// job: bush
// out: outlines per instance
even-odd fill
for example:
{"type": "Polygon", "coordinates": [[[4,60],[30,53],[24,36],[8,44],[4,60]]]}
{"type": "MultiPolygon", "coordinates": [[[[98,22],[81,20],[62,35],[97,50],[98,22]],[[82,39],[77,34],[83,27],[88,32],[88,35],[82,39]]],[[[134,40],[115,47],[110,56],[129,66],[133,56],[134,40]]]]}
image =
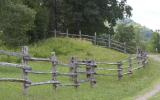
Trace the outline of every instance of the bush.
{"type": "Polygon", "coordinates": [[[3,33],[1,37],[1,38],[4,42],[5,43],[8,45],[13,46],[19,46],[24,45],[28,43],[29,38],[28,38],[26,33],[33,27],[35,18],[35,14],[36,14],[34,10],[31,9],[24,5],[20,4],[14,4],[10,3],[12,4],[8,4],[3,11],[3,18],[6,20],[2,23],[5,23],[5,26],[3,26],[3,33]]]}

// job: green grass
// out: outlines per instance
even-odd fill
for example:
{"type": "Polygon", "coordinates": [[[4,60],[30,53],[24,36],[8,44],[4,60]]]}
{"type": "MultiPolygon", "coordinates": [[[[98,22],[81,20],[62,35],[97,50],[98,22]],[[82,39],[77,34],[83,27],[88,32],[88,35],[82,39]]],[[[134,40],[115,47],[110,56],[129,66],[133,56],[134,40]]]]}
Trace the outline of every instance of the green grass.
{"type": "MultiPolygon", "coordinates": [[[[131,100],[142,91],[146,91],[146,87],[150,87],[158,78],[160,76],[159,69],[160,71],[159,63],[152,61],[151,60],[149,64],[145,69],[141,69],[133,73],[133,75],[129,77],[130,76],[124,76],[122,80],[120,81],[117,80],[117,76],[109,77],[104,77],[98,76],[96,77],[97,83],[95,88],[90,88],[89,83],[83,84],[77,89],[75,89],[72,87],[60,87],[56,90],[58,91],[53,90],[52,85],[48,85],[33,87],[29,87],[29,91],[27,96],[23,96],[22,93],[22,84],[2,82],[0,84],[0,100],[127,100],[131,99],[131,100]]],[[[62,38],[55,39],[51,38],[46,41],[43,41],[36,44],[30,46],[30,50],[29,51],[32,56],[41,57],[49,57],[51,52],[55,51],[57,55],[58,59],[64,62],[68,62],[70,58],[70,57],[75,56],[79,58],[80,59],[88,58],[93,58],[97,61],[106,61],[111,62],[118,61],[122,59],[127,58],[127,55],[112,50],[94,46],[89,42],[83,41],[76,39],[67,39],[69,38],[61,39],[62,38]]],[[[16,69],[12,68],[7,68],[1,67],[0,70],[0,77],[21,77],[21,70],[16,69]]],[[[34,62],[29,62],[29,65],[32,66],[33,70],[44,71],[48,71],[51,69],[51,65],[52,64],[39,62],[40,63],[34,62]]],[[[51,79],[51,75],[33,75],[29,74],[29,79],[33,81],[34,82],[47,81],[51,79]]],[[[66,82],[66,83],[70,82],[68,77],[58,77],[59,82],[66,82]]],[[[6,60],[17,62],[21,60],[16,61],[15,59],[8,57],[1,56],[1,60],[5,61],[6,60]]],[[[59,72],[67,72],[68,70],[66,69],[58,68],[59,72]]],[[[15,49],[12,51],[16,51],[19,49],[15,49]]],[[[5,47],[2,48],[5,49],[5,47]]]]}
{"type": "MultiPolygon", "coordinates": [[[[120,60],[125,58],[128,56],[121,53],[120,53],[110,49],[107,49],[92,45],[93,44],[84,40],[75,39],[65,38],[61,38],[53,39],[55,38],[51,38],[49,39],[44,41],[38,42],[40,43],[33,44],[29,46],[29,52],[32,56],[37,57],[50,57],[51,53],[52,52],[56,52],[56,54],[59,60],[63,61],[68,62],[69,60],[72,56],[76,57],[80,59],[95,59],[97,61],[107,61],[111,62],[120,60]]],[[[15,49],[9,48],[2,46],[0,49],[15,51],[20,51],[20,49],[18,48],[13,48],[15,49]]],[[[4,57],[5,60],[11,58],[9,57],[4,57]]],[[[13,57],[12,58],[13,60],[13,57]]]]}
{"type": "Polygon", "coordinates": [[[56,54],[59,58],[61,60],[66,61],[66,59],[70,59],[73,56],[77,57],[81,59],[90,58],[101,61],[103,60],[112,61],[116,61],[126,57],[127,56],[123,54],[109,49],[107,49],[92,45],[92,44],[93,43],[87,42],[84,40],[75,39],[63,38],[64,39],[60,38],[56,39],[52,38],[46,41],[38,42],[40,43],[31,46],[30,53],[34,55],[33,56],[43,57],[47,57],[50,56],[51,52],[56,52],[56,54]]]}
{"type": "Polygon", "coordinates": [[[160,94],[159,93],[157,94],[148,100],[159,100],[160,98],[160,94]]]}
{"type": "MultiPolygon", "coordinates": [[[[160,93],[158,91],[158,93],[153,96],[154,97],[149,98],[149,100],[160,100],[160,93]]],[[[155,86],[159,85],[160,81],[160,79],[157,79],[157,81],[151,90],[155,88],[155,86]]]]}

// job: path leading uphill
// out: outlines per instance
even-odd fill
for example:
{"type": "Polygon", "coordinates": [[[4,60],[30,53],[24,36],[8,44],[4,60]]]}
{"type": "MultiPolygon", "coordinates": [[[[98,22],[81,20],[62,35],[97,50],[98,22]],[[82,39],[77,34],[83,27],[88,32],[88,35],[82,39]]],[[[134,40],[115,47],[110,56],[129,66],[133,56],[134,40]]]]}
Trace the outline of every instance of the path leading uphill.
{"type": "MultiPolygon", "coordinates": [[[[155,95],[160,92],[160,84],[157,85],[153,88],[154,89],[150,91],[145,93],[144,95],[139,96],[134,100],[147,100],[151,97],[155,95]]],[[[160,56],[156,55],[149,55],[149,57],[156,61],[160,62],[160,56]]]]}

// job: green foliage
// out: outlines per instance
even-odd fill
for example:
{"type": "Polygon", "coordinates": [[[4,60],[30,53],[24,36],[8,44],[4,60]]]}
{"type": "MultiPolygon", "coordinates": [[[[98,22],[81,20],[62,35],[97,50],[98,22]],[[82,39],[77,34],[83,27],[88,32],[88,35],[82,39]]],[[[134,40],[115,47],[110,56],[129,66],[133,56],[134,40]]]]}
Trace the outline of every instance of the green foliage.
{"type": "Polygon", "coordinates": [[[42,7],[40,7],[43,2],[43,0],[22,0],[24,4],[33,9],[38,10],[40,8],[42,7]]]}
{"type": "Polygon", "coordinates": [[[137,47],[142,48],[144,50],[146,50],[149,46],[148,47],[148,42],[149,42],[151,38],[151,34],[154,32],[152,30],[148,28],[137,23],[130,19],[126,18],[122,20],[118,20],[117,23],[116,28],[118,25],[125,24],[127,26],[131,26],[132,25],[134,29],[135,36],[133,40],[137,47]]]}
{"type": "Polygon", "coordinates": [[[146,50],[147,46],[145,45],[147,44],[149,40],[147,39],[145,35],[146,33],[143,31],[148,29],[144,29],[144,26],[142,29],[142,27],[138,25],[136,26],[135,24],[134,28],[135,36],[134,42],[135,41],[137,47],[142,48],[144,50],[146,50]]]}
{"type": "Polygon", "coordinates": [[[111,30],[116,23],[116,20],[124,18],[126,14],[126,16],[131,16],[131,12],[132,8],[126,4],[126,0],[119,1],[115,0],[87,0],[89,1],[83,0],[79,0],[79,2],[76,1],[78,0],[64,0],[63,14],[64,16],[64,23],[67,29],[68,27],[71,32],[75,32],[75,33],[80,29],[85,32],[89,33],[87,34],[93,34],[96,30],[96,32],[100,33],[111,30]],[[104,22],[106,21],[108,22],[110,27],[105,27],[104,22]]]}
{"type": "Polygon", "coordinates": [[[31,9],[24,5],[20,4],[16,4],[12,2],[11,2],[7,4],[5,8],[3,8],[3,12],[1,12],[0,17],[1,21],[2,19],[3,26],[0,27],[0,30],[4,31],[3,32],[2,36],[1,36],[3,41],[7,44],[11,46],[19,46],[24,45],[28,43],[28,38],[26,32],[30,30],[32,29],[30,28],[34,28],[33,27],[35,16],[35,11],[31,9]]]}
{"type": "Polygon", "coordinates": [[[108,34],[113,33],[113,26],[115,26],[118,19],[122,19],[126,17],[130,17],[132,8],[128,5],[127,6],[126,0],[119,0],[121,1],[115,0],[79,0],[77,3],[77,0],[0,0],[0,21],[1,19],[0,27],[0,31],[3,31],[4,35],[3,33],[2,39],[6,44],[14,46],[18,46],[27,44],[29,42],[35,42],[44,39],[53,35],[53,30],[56,29],[63,31],[67,29],[68,28],[70,33],[74,33],[78,34],[78,31],[81,29],[83,33],[84,32],[88,34],[92,34],[92,36],[94,32],[101,33],[107,32],[108,34]],[[105,26],[104,22],[108,22],[109,26],[105,26]],[[18,40],[20,41],[15,41],[18,40]]]}
{"type": "Polygon", "coordinates": [[[1,40],[3,32],[1,30],[0,33],[0,45],[3,45],[2,40],[1,40]]]}
{"type": "Polygon", "coordinates": [[[34,23],[34,28],[32,28],[32,30],[28,32],[27,31],[29,38],[30,36],[30,42],[33,42],[38,41],[44,39],[48,37],[48,31],[47,33],[48,29],[49,22],[48,19],[48,13],[47,8],[43,7],[44,8],[39,8],[36,15],[34,23]]]}
{"type": "MultiPolygon", "coordinates": [[[[34,9],[38,12],[38,11],[44,7],[46,7],[48,11],[48,17],[44,18],[47,19],[48,19],[49,23],[48,24],[48,31],[46,32],[50,33],[46,36],[52,36],[53,32],[55,28],[58,28],[58,30],[64,31],[68,28],[70,33],[79,33],[77,32],[81,29],[84,32],[88,34],[93,34],[95,31],[99,33],[106,32],[106,31],[111,33],[112,32],[113,34],[113,27],[116,23],[116,20],[121,19],[127,16],[130,17],[132,8],[128,5],[126,4],[126,0],[116,1],[118,0],[100,0],[102,1],[96,0],[87,0],[89,1],[83,0],[79,0],[78,2],[75,0],[38,0],[40,1],[34,0],[23,0],[25,4],[34,9]],[[107,20],[110,26],[111,27],[106,27],[104,24],[107,20]]],[[[36,31],[33,31],[31,35],[36,34],[37,34],[36,31]]],[[[38,26],[39,27],[38,30],[42,30],[45,29],[38,26]]],[[[37,21],[41,21],[41,19],[39,20],[38,16],[37,18],[37,21]]],[[[44,22],[46,27],[47,23],[44,22]]],[[[44,11],[43,15],[46,15],[44,11]]],[[[38,34],[41,35],[41,33],[38,34]]],[[[42,34],[43,36],[43,31],[42,34]]],[[[33,38],[34,40],[34,35],[33,38]]]]}
{"type": "Polygon", "coordinates": [[[116,39],[118,41],[127,43],[129,45],[135,45],[135,44],[133,40],[135,39],[135,35],[134,28],[132,25],[129,26],[125,24],[119,24],[115,29],[116,33],[115,31],[114,39],[116,39]]]}
{"type": "Polygon", "coordinates": [[[160,37],[159,33],[155,32],[153,34],[152,32],[152,37],[148,46],[148,50],[152,52],[156,52],[160,53],[160,37]]]}

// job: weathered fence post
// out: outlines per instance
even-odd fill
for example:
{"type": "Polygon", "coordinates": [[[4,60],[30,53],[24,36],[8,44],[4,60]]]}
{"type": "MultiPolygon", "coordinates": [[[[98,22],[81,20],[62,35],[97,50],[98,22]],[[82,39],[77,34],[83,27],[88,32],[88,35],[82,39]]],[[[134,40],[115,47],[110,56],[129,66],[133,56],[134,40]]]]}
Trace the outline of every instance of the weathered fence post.
{"type": "Polygon", "coordinates": [[[69,34],[68,29],[67,28],[66,33],[67,37],[69,37],[68,33],[69,34]]]}
{"type": "Polygon", "coordinates": [[[128,75],[132,74],[132,62],[131,55],[129,55],[128,60],[128,65],[129,63],[128,70],[128,75]]]}
{"type": "Polygon", "coordinates": [[[90,61],[87,61],[86,66],[86,74],[87,80],[91,81],[90,80],[91,75],[90,72],[91,70],[90,61]]]}
{"type": "Polygon", "coordinates": [[[80,29],[79,32],[79,38],[82,39],[82,34],[80,29]]]}
{"type": "Polygon", "coordinates": [[[146,56],[143,51],[142,56],[142,62],[143,68],[145,68],[146,62],[146,56]]]}
{"type": "Polygon", "coordinates": [[[78,66],[75,58],[73,56],[70,61],[70,69],[71,79],[74,83],[74,87],[77,88],[78,88],[79,84],[78,79],[78,75],[77,70],[78,66]]]}
{"type": "Polygon", "coordinates": [[[136,56],[137,64],[139,64],[139,49],[137,47],[136,56]]]}
{"type": "Polygon", "coordinates": [[[86,76],[88,81],[89,79],[91,87],[94,87],[96,83],[96,81],[94,77],[96,64],[95,63],[94,61],[87,61],[86,66],[86,76]]]}
{"type": "Polygon", "coordinates": [[[55,28],[54,32],[54,36],[56,39],[57,35],[57,30],[55,28]]]}
{"type": "Polygon", "coordinates": [[[138,66],[140,64],[142,64],[142,52],[138,47],[137,52],[137,56],[136,54],[137,58],[137,62],[138,66]]]}
{"type": "Polygon", "coordinates": [[[144,53],[145,63],[146,66],[148,63],[148,58],[146,50],[144,53]]]}
{"type": "Polygon", "coordinates": [[[96,73],[95,70],[95,69],[97,66],[95,62],[96,61],[91,61],[91,87],[94,87],[96,83],[96,78],[95,80],[94,74],[96,73]]]}
{"type": "Polygon", "coordinates": [[[75,88],[78,88],[79,84],[78,79],[78,75],[77,70],[78,66],[75,58],[74,65],[75,65],[73,71],[74,75],[73,79],[74,78],[73,80],[75,85],[75,88]]]}
{"type": "Polygon", "coordinates": [[[108,47],[111,48],[111,36],[112,35],[108,34],[108,47]]]}
{"type": "Polygon", "coordinates": [[[95,31],[94,42],[95,46],[97,43],[97,33],[95,31]]]}
{"type": "Polygon", "coordinates": [[[127,46],[125,41],[124,44],[124,53],[127,53],[127,46]]]}
{"type": "Polygon", "coordinates": [[[121,80],[123,76],[123,74],[122,70],[123,70],[122,66],[122,62],[118,62],[117,66],[118,70],[118,80],[121,80]]]}
{"type": "MultiPolygon", "coordinates": [[[[72,57],[69,64],[70,66],[69,72],[72,74],[74,70],[75,65],[74,62],[75,58],[73,57],[72,57]]],[[[73,82],[73,76],[75,75],[71,75],[71,79],[73,82]]]]}
{"type": "Polygon", "coordinates": [[[145,59],[143,57],[142,64],[143,68],[145,68],[145,59]]]}
{"type": "MultiPolygon", "coordinates": [[[[22,49],[22,56],[23,54],[22,61],[22,65],[24,65],[23,72],[23,76],[22,76],[24,80],[28,81],[26,80],[28,80],[27,74],[28,76],[28,72],[26,72],[28,61],[25,59],[28,55],[28,47],[27,46],[23,46],[22,49]]],[[[27,93],[28,84],[29,83],[25,82],[23,84],[23,94],[26,95],[27,93]]]]}
{"type": "MultiPolygon", "coordinates": [[[[55,52],[52,52],[51,54],[51,58],[50,58],[52,65],[52,72],[51,70],[52,74],[52,81],[56,81],[57,72],[56,71],[56,66],[58,62],[56,57],[55,52]]],[[[57,84],[55,82],[53,85],[54,90],[55,89],[57,88],[57,84]]]]}

